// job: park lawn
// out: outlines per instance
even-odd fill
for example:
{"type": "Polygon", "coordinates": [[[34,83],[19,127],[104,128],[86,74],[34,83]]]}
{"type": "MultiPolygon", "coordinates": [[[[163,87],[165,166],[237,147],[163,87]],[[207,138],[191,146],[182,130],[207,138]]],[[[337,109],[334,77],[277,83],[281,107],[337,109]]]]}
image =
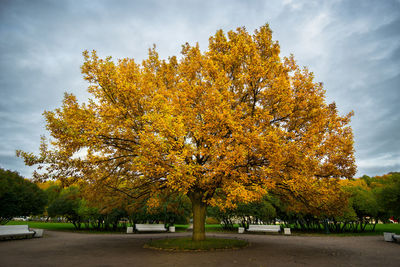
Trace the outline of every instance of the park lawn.
{"type": "Polygon", "coordinates": [[[67,231],[83,233],[91,233],[95,234],[97,233],[101,234],[102,233],[126,233],[126,229],[123,231],[120,229],[116,231],[106,231],[102,230],[100,231],[93,229],[84,229],[76,230],[73,224],[72,223],[52,222],[48,222],[26,221],[11,221],[6,224],[9,225],[25,225],[27,224],[29,228],[35,228],[48,230],[63,231],[67,231]]]}
{"type": "Polygon", "coordinates": [[[240,226],[237,224],[236,224],[232,227],[235,227],[231,230],[224,229],[222,224],[206,224],[205,227],[206,232],[214,232],[231,233],[237,233],[238,231],[238,229],[236,229],[240,226]]]}
{"type": "Polygon", "coordinates": [[[371,231],[372,227],[372,225],[367,227],[366,231],[364,232],[350,232],[338,233],[332,232],[328,234],[325,233],[324,230],[320,231],[313,231],[315,232],[309,231],[300,231],[292,230],[292,234],[294,235],[315,236],[327,236],[325,235],[334,236],[366,236],[377,235],[381,235],[385,232],[389,232],[400,233],[400,224],[377,224],[375,228],[375,231],[371,231]]]}
{"type": "Polygon", "coordinates": [[[377,232],[383,233],[384,232],[394,232],[400,234],[400,224],[377,224],[375,230],[377,232]]]}
{"type": "Polygon", "coordinates": [[[6,224],[8,225],[26,225],[26,223],[29,227],[30,228],[34,228],[52,230],[63,230],[61,231],[70,230],[72,231],[76,229],[72,223],[46,222],[26,221],[11,221],[6,224]]]}
{"type": "MultiPolygon", "coordinates": [[[[6,224],[9,225],[24,225],[28,224],[29,228],[33,228],[63,231],[83,232],[96,233],[94,232],[105,233],[121,233],[121,231],[117,232],[107,231],[85,230],[87,229],[80,230],[76,230],[73,224],[72,223],[50,222],[23,221],[11,221],[6,224]]],[[[222,232],[224,231],[221,224],[214,224],[212,225],[206,225],[206,231],[209,232],[222,232]]],[[[189,226],[188,224],[177,224],[175,225],[176,229],[176,232],[182,232],[186,231],[189,226]]]]}
{"type": "MultiPolygon", "coordinates": [[[[72,223],[45,222],[27,221],[11,221],[6,225],[24,225],[28,224],[29,228],[35,228],[51,230],[66,231],[86,233],[125,233],[127,230],[121,230],[121,228],[117,231],[98,231],[93,229],[87,230],[88,229],[76,230],[72,223]]],[[[392,232],[400,234],[400,224],[377,224],[374,232],[368,231],[360,233],[354,233],[350,232],[344,233],[331,233],[328,235],[337,236],[353,236],[376,235],[380,235],[384,232],[392,232]]],[[[234,230],[224,230],[221,224],[206,224],[205,226],[206,232],[234,233],[237,233],[237,229],[238,225],[234,226],[234,230]]],[[[322,232],[300,232],[291,230],[293,235],[327,235],[322,232]]],[[[175,224],[176,232],[185,232],[189,226],[184,224],[175,224]]]]}
{"type": "MultiPolygon", "coordinates": [[[[24,225],[28,224],[29,228],[35,228],[51,230],[65,231],[84,232],[95,233],[93,232],[106,233],[108,232],[113,233],[121,233],[121,231],[114,232],[110,231],[83,230],[76,230],[72,223],[50,222],[23,221],[11,221],[6,224],[9,225],[24,225]]],[[[237,232],[237,230],[232,231],[224,230],[221,224],[205,224],[206,232],[237,232]]],[[[175,224],[176,232],[182,232],[186,231],[189,226],[188,224],[175,224]]]]}
{"type": "MultiPolygon", "coordinates": [[[[328,234],[328,235],[337,236],[361,236],[376,235],[380,235],[384,233],[382,232],[393,232],[399,234],[400,234],[400,224],[377,224],[375,228],[375,231],[356,232],[336,233],[332,233],[328,234]]],[[[218,232],[233,233],[237,233],[237,227],[239,227],[239,225],[235,224],[233,230],[229,230],[223,229],[222,225],[220,224],[209,224],[211,225],[206,224],[205,229],[206,227],[206,232],[218,232]]],[[[321,232],[311,232],[293,231],[292,229],[292,234],[295,235],[327,235],[323,231],[321,232]]],[[[254,234],[266,234],[264,233],[251,233],[254,234]]]]}
{"type": "Polygon", "coordinates": [[[178,232],[185,232],[189,226],[188,224],[176,224],[174,225],[175,227],[175,231],[178,232]]]}

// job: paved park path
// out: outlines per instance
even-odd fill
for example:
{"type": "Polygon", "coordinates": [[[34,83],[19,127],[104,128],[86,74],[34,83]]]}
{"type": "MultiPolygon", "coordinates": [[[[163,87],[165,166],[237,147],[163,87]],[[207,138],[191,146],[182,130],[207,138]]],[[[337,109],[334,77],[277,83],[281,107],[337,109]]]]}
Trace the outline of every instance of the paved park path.
{"type": "Polygon", "coordinates": [[[245,249],[204,252],[171,252],[148,249],[143,248],[144,243],[151,238],[160,238],[190,235],[190,233],[162,234],[87,234],[64,232],[46,231],[44,238],[7,241],[0,242],[0,266],[92,266],[200,266],[204,267],[215,266],[335,266],[400,266],[400,245],[396,243],[384,242],[382,236],[333,237],[329,236],[297,236],[240,234],[207,234],[211,236],[247,239],[252,244],[245,249]]]}

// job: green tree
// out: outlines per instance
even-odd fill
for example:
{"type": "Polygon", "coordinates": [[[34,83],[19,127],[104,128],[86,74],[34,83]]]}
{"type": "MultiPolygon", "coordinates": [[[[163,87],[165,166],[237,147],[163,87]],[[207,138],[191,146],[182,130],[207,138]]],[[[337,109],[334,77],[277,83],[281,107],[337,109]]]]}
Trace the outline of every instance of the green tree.
{"type": "Polygon", "coordinates": [[[234,224],[235,210],[234,208],[225,208],[223,209],[217,206],[212,206],[214,207],[207,207],[207,215],[216,219],[222,222],[223,226],[224,229],[231,230],[234,228],[234,224]]]}
{"type": "Polygon", "coordinates": [[[373,191],[369,188],[365,188],[357,186],[352,186],[354,187],[350,187],[350,193],[351,195],[350,200],[350,204],[355,213],[358,218],[358,222],[361,231],[365,231],[367,225],[371,223],[374,218],[376,223],[379,212],[379,206],[375,195],[373,191]]]}
{"type": "Polygon", "coordinates": [[[81,196],[78,187],[69,187],[61,191],[59,196],[48,206],[47,210],[49,217],[55,217],[60,216],[64,217],[73,224],[76,229],[80,229],[82,220],[82,218],[79,213],[79,209],[81,204],[81,196]]]}
{"type": "Polygon", "coordinates": [[[48,201],[48,205],[51,205],[59,196],[62,190],[62,187],[58,185],[55,184],[50,186],[44,190],[47,196],[48,201]]]}
{"type": "Polygon", "coordinates": [[[248,224],[252,224],[269,223],[275,220],[277,214],[275,208],[270,201],[268,196],[264,196],[263,198],[259,200],[246,203],[238,203],[236,207],[228,209],[227,208],[223,209],[217,206],[215,207],[209,207],[207,210],[207,215],[211,217],[215,218],[219,220],[223,223],[225,229],[233,229],[234,220],[240,220],[243,227],[248,228],[248,224]]]}
{"type": "Polygon", "coordinates": [[[37,215],[43,213],[47,200],[46,194],[35,184],[19,175],[18,173],[0,168],[0,224],[5,224],[14,217],[19,216],[37,215]]]}
{"type": "Polygon", "coordinates": [[[233,212],[236,217],[240,218],[244,227],[247,228],[249,224],[269,223],[270,222],[275,221],[276,215],[276,211],[272,204],[269,202],[266,196],[264,198],[258,201],[254,201],[249,203],[242,203],[238,204],[237,208],[233,212]]]}
{"type": "Polygon", "coordinates": [[[386,217],[385,220],[392,216],[398,219],[400,218],[400,173],[391,173],[379,179],[379,185],[376,186],[375,191],[377,196],[377,200],[386,217]]]}
{"type": "Polygon", "coordinates": [[[185,195],[181,194],[175,194],[168,194],[161,198],[162,204],[158,209],[158,213],[160,214],[161,221],[164,221],[165,224],[172,225],[176,223],[187,223],[191,213],[191,207],[189,198],[185,195]]]}

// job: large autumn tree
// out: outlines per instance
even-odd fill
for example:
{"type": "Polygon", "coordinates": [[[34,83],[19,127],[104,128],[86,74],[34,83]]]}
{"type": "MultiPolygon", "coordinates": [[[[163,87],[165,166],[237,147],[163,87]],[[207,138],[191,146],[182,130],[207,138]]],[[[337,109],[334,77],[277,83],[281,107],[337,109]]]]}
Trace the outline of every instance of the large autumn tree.
{"type": "Polygon", "coordinates": [[[249,202],[262,197],[271,189],[279,191],[283,198],[297,202],[310,209],[319,209],[335,195],[330,186],[341,177],[352,177],[355,173],[352,130],[348,125],[351,115],[339,116],[335,104],[326,104],[322,84],[313,81],[313,74],[306,69],[300,69],[292,57],[281,59],[279,43],[274,41],[269,26],[265,24],[251,36],[243,27],[225,34],[221,29],[209,39],[208,51],[202,52],[198,46],[183,45],[180,59],[172,57],[162,61],[154,48],[149,50],[149,57],[140,64],[128,58],[113,62],[110,57],[101,60],[95,52],[84,52],[83,76],[90,84],[88,90],[92,97],[86,104],[79,104],[74,94],[66,94],[61,108],[44,113],[51,138],[50,146],[43,140],[40,156],[18,151],[28,165],[39,164],[46,170],[35,174],[37,179],[51,178],[82,183],[91,188],[90,192],[101,194],[107,189],[134,198],[144,196],[149,197],[149,205],[156,205],[160,191],[176,191],[186,194],[191,200],[194,219],[193,241],[205,239],[204,225],[206,205],[218,205],[222,207],[233,207],[238,202],[249,202]],[[312,196],[312,192],[322,192],[318,197],[312,196]]]}

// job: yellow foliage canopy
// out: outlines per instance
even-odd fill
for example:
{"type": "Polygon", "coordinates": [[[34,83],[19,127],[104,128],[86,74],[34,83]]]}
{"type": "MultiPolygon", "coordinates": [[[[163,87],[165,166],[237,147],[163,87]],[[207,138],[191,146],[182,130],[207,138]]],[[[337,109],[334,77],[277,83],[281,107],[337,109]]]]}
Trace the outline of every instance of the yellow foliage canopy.
{"type": "Polygon", "coordinates": [[[183,45],[181,58],[172,57],[167,60],[160,60],[155,48],[150,49],[148,58],[139,64],[132,59],[126,58],[113,62],[110,58],[100,59],[95,52],[84,52],[83,76],[90,83],[89,90],[92,96],[86,104],[79,104],[74,94],[66,94],[61,108],[44,113],[52,139],[50,148],[43,142],[40,156],[18,151],[28,164],[44,164],[48,171],[35,174],[38,179],[50,177],[63,180],[79,181],[92,188],[98,188],[92,192],[108,189],[133,197],[148,195],[156,197],[161,190],[178,191],[189,195],[200,194],[202,203],[230,207],[239,201],[251,201],[262,196],[270,189],[276,190],[288,199],[300,200],[319,206],[325,199],[313,197],[312,193],[322,189],[324,198],[329,198],[331,187],[327,186],[342,177],[352,177],[355,173],[352,130],[349,125],[351,115],[339,116],[335,104],[325,104],[325,93],[321,84],[313,81],[313,74],[306,69],[300,69],[292,57],[280,59],[280,45],[272,40],[272,33],[269,26],[265,24],[251,36],[243,27],[225,34],[220,30],[210,38],[208,50],[202,53],[198,46],[183,45]],[[83,157],[76,157],[77,153],[84,153],[83,157]]]}

